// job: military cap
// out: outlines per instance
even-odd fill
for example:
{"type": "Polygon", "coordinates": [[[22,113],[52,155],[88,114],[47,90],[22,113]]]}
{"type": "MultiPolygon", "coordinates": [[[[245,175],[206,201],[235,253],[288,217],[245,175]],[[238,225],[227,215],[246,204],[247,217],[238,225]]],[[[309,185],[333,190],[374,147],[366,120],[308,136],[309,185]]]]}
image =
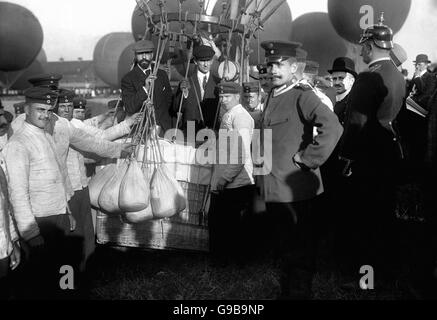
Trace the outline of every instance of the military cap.
{"type": "Polygon", "coordinates": [[[407,54],[403,47],[396,43],[395,42],[392,50],[391,50],[389,54],[391,59],[396,66],[397,67],[401,66],[407,59],[407,54]]]}
{"type": "Polygon", "coordinates": [[[260,75],[263,74],[267,74],[267,65],[265,64],[258,64],[257,67],[258,71],[260,75]]]}
{"type": "Polygon", "coordinates": [[[52,89],[55,90],[57,89],[59,85],[59,81],[62,79],[62,75],[54,73],[50,73],[52,74],[40,74],[29,78],[28,81],[30,83],[35,87],[47,87],[52,89]]]}
{"type": "Polygon", "coordinates": [[[425,54],[418,54],[415,61],[412,62],[415,63],[431,63],[431,61],[429,60],[427,55],[425,54]]]}
{"type": "Polygon", "coordinates": [[[258,93],[260,87],[259,82],[247,82],[243,83],[243,92],[246,93],[254,92],[258,93]]]}
{"type": "Polygon", "coordinates": [[[383,17],[383,13],[382,11],[378,25],[373,25],[365,29],[359,41],[359,45],[365,42],[371,40],[377,47],[388,50],[393,48],[393,33],[392,29],[387,26],[383,24],[384,19],[383,17]]]}
{"type": "Polygon", "coordinates": [[[73,98],[73,105],[74,109],[84,109],[86,108],[87,100],[83,98],[78,97],[74,97],[76,98],[73,98]]]}
{"type": "Polygon", "coordinates": [[[265,50],[265,55],[267,62],[280,62],[287,59],[291,57],[297,57],[297,48],[301,47],[301,43],[288,41],[274,41],[265,41],[261,43],[261,47],[265,50]]]}
{"type": "Polygon", "coordinates": [[[315,62],[317,61],[312,61],[308,60],[307,59],[304,71],[304,73],[318,75],[319,63],[315,62]]]}
{"type": "Polygon", "coordinates": [[[153,52],[155,48],[155,47],[152,41],[143,39],[145,40],[141,40],[135,43],[133,47],[133,50],[136,54],[143,53],[153,52]]]}
{"type": "Polygon", "coordinates": [[[357,74],[355,70],[355,64],[353,60],[347,57],[339,57],[334,60],[333,64],[332,69],[328,70],[328,73],[332,74],[334,72],[346,72],[352,74],[356,78],[357,74]]]}
{"type": "Polygon", "coordinates": [[[218,93],[221,94],[240,94],[242,90],[241,86],[237,83],[233,82],[221,82],[215,87],[218,89],[218,93]]]}
{"type": "Polygon", "coordinates": [[[25,102],[23,102],[25,101],[13,104],[14,110],[16,115],[24,113],[24,110],[25,102]]]}
{"type": "Polygon", "coordinates": [[[45,87],[32,87],[28,89],[27,88],[24,92],[25,98],[26,103],[36,103],[43,104],[52,105],[56,104],[58,97],[58,93],[55,91],[45,87]]]}
{"type": "Polygon", "coordinates": [[[193,49],[193,55],[196,60],[210,60],[214,57],[215,53],[211,46],[205,45],[199,45],[193,49]]]}
{"type": "Polygon", "coordinates": [[[13,121],[14,117],[9,111],[5,110],[3,111],[3,115],[8,122],[11,123],[13,121]]]}
{"type": "Polygon", "coordinates": [[[72,103],[75,96],[75,95],[74,91],[69,90],[61,88],[60,90],[59,88],[59,97],[58,102],[61,103],[72,103]]]}
{"type": "Polygon", "coordinates": [[[116,108],[118,102],[118,108],[122,108],[124,105],[122,100],[120,100],[114,99],[116,100],[111,100],[107,103],[108,109],[112,109],[116,108]]]}

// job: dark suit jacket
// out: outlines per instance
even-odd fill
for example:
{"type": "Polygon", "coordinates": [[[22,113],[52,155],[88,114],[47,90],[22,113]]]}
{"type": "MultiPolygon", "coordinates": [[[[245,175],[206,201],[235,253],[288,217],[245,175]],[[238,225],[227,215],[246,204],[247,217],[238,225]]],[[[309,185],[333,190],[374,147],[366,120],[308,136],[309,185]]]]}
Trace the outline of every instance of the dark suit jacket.
{"type": "MultiPolygon", "coordinates": [[[[143,87],[147,78],[143,71],[136,65],[133,69],[124,76],[121,81],[122,97],[125,110],[129,115],[140,111],[143,103],[148,97],[146,93],[143,89],[143,87]]],[[[168,77],[165,71],[161,70],[158,70],[154,86],[154,101],[155,113],[157,124],[162,127],[161,134],[172,127],[172,122],[170,113],[170,109],[172,101],[172,91],[168,77]]]]}
{"type": "Polygon", "coordinates": [[[366,163],[367,168],[369,164],[379,167],[383,164],[388,165],[393,165],[393,160],[399,157],[399,151],[397,143],[394,139],[393,126],[393,122],[396,118],[403,104],[405,93],[405,81],[402,75],[391,61],[384,60],[374,63],[369,66],[370,71],[359,74],[350,92],[346,114],[345,125],[344,123],[345,130],[341,140],[340,155],[348,159],[366,163]]]}
{"type": "MultiPolygon", "coordinates": [[[[180,127],[185,131],[187,121],[196,121],[196,131],[205,127],[212,128],[213,126],[218,106],[219,99],[218,94],[215,86],[220,82],[220,78],[216,77],[211,72],[206,85],[203,101],[201,98],[201,91],[197,76],[197,69],[188,79],[190,86],[188,97],[184,99],[181,107],[182,117],[180,120],[180,127]],[[201,122],[201,115],[199,109],[199,102],[200,104],[200,108],[202,112],[204,120],[203,125],[201,122]]],[[[173,113],[176,118],[179,107],[180,101],[182,96],[182,92],[179,88],[173,102],[173,113]]],[[[216,128],[218,128],[218,124],[216,124],[216,128]]]]}
{"type": "Polygon", "coordinates": [[[412,97],[412,99],[428,111],[428,104],[431,97],[436,87],[437,80],[436,75],[427,71],[421,77],[417,77],[412,79],[410,85],[410,90],[412,90],[414,85],[416,88],[416,93],[412,97]]]}

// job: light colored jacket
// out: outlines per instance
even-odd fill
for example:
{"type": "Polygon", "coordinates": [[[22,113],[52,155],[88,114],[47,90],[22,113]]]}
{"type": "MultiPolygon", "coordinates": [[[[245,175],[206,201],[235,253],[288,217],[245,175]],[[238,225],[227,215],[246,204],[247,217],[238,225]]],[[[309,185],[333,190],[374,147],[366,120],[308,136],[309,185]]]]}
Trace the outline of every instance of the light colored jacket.
{"type": "Polygon", "coordinates": [[[217,159],[218,163],[214,166],[214,170],[211,182],[211,190],[216,190],[218,179],[223,178],[229,183],[224,187],[230,189],[240,187],[247,185],[254,184],[253,173],[253,166],[250,149],[254,126],[254,120],[243,106],[239,104],[224,114],[221,123],[219,137],[217,141],[217,151],[218,149],[217,159]],[[228,140],[224,133],[233,137],[228,140]]]}
{"type": "MultiPolygon", "coordinates": [[[[55,115],[56,121],[53,132],[53,136],[58,157],[59,157],[62,170],[67,174],[66,187],[68,196],[71,197],[74,193],[73,187],[69,177],[68,178],[67,159],[70,145],[79,150],[95,154],[102,157],[111,158],[119,158],[121,153],[122,148],[122,144],[99,139],[87,133],[83,130],[77,128],[66,119],[55,115]]],[[[25,114],[20,114],[11,124],[13,131],[16,132],[23,125],[25,118],[25,114]]]]}
{"type": "MultiPolygon", "coordinates": [[[[3,259],[7,257],[12,253],[13,247],[13,242],[18,240],[18,235],[16,231],[11,212],[11,208],[8,197],[7,198],[8,191],[1,188],[0,193],[0,259],[3,259]]],[[[2,154],[0,152],[0,166],[4,173],[6,177],[6,165],[2,154]]]]}
{"type": "Polygon", "coordinates": [[[10,197],[14,212],[14,215],[20,235],[27,241],[40,233],[35,217],[44,217],[66,213],[67,201],[67,193],[65,182],[67,177],[66,172],[62,170],[60,163],[55,150],[55,145],[52,136],[43,130],[26,122],[24,122],[21,128],[15,132],[6,145],[4,151],[9,181],[10,197]]]}
{"type": "MultiPolygon", "coordinates": [[[[82,190],[84,188],[88,186],[88,180],[86,175],[85,160],[84,156],[80,152],[75,149],[70,147],[68,152],[67,163],[68,174],[74,191],[82,190]]],[[[75,127],[82,130],[91,135],[97,138],[107,140],[112,140],[124,136],[130,132],[130,126],[128,122],[124,121],[116,125],[105,130],[102,130],[87,124],[77,119],[73,119],[69,122],[75,127]]]]}

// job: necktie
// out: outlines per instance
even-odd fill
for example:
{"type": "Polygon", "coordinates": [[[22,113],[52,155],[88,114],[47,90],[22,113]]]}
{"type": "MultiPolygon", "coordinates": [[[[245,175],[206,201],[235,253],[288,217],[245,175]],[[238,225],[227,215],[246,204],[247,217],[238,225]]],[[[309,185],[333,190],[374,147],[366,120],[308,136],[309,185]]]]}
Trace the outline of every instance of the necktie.
{"type": "Polygon", "coordinates": [[[207,77],[206,74],[203,80],[203,90],[205,91],[206,86],[207,82],[207,77]]]}

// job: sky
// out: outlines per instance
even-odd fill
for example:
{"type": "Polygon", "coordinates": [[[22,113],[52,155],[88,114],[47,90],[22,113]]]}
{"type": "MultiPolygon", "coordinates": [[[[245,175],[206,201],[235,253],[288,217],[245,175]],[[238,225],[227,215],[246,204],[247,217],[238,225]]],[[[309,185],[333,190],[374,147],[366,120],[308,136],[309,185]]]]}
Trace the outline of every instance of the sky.
{"type": "MultiPolygon", "coordinates": [[[[27,8],[37,17],[43,29],[44,37],[43,48],[49,61],[58,61],[61,57],[67,60],[76,60],[80,57],[86,60],[92,59],[94,47],[100,38],[109,33],[116,32],[131,32],[131,18],[136,4],[136,0],[8,0],[7,2],[15,3],[27,8]]],[[[327,12],[327,0],[311,0],[299,1],[298,7],[295,0],[287,0],[292,10],[293,19],[304,13],[315,11],[327,12]]]]}

